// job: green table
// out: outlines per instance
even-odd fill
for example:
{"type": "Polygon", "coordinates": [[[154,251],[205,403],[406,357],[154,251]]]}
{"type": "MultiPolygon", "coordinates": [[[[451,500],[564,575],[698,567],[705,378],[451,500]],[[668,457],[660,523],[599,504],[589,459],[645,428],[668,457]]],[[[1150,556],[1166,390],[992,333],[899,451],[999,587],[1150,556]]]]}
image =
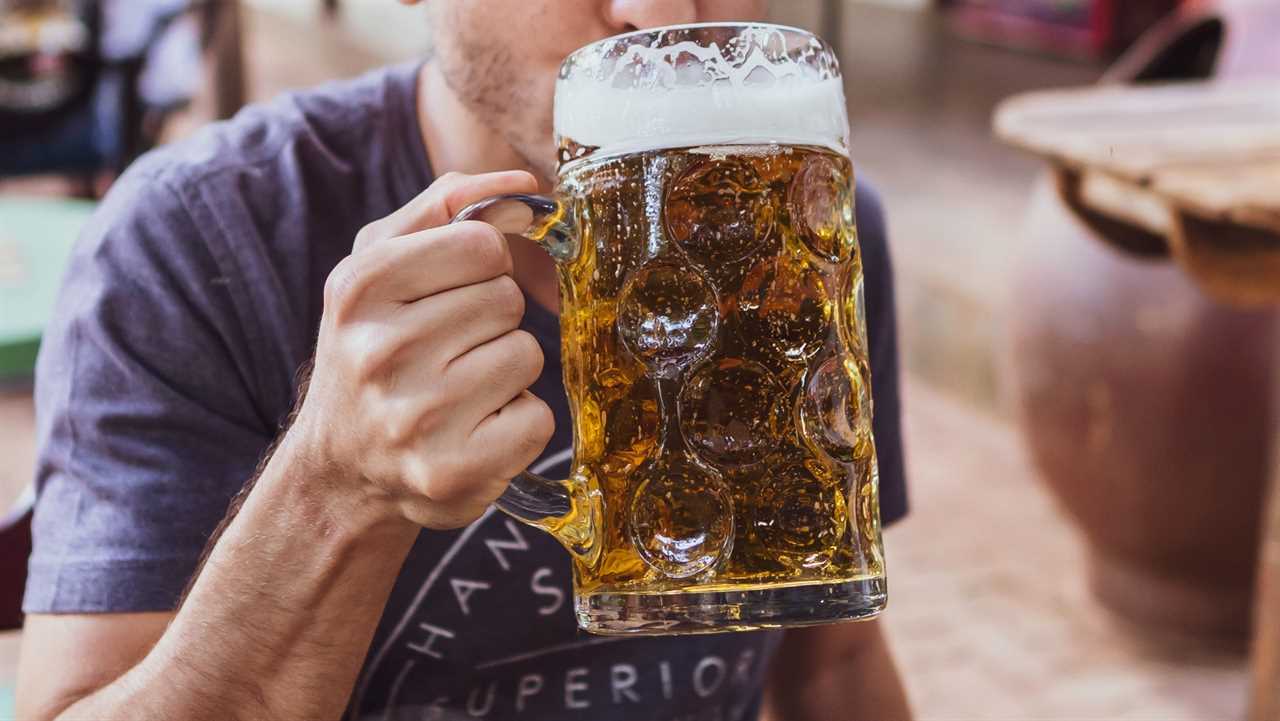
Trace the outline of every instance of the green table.
{"type": "Polygon", "coordinates": [[[51,314],[63,272],[73,244],[95,206],[92,202],[79,200],[17,196],[0,196],[0,381],[11,381],[31,377],[43,329],[51,314]]]}

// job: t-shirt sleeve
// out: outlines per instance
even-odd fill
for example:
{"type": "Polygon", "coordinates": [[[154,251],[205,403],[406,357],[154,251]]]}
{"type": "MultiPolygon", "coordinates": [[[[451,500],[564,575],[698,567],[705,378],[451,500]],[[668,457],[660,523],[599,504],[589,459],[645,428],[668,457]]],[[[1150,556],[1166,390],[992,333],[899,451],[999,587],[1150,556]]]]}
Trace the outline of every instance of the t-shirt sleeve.
{"type": "Polygon", "coordinates": [[[859,183],[856,195],[857,224],[863,262],[870,362],[872,371],[873,429],[878,460],[880,482],[879,489],[882,523],[887,526],[905,516],[908,508],[904,452],[902,443],[898,345],[893,277],[883,210],[878,197],[867,185],[859,183]]]}
{"type": "Polygon", "coordinates": [[[130,173],[118,182],[88,224],[73,253],[53,318],[43,340],[36,373],[38,447],[33,551],[24,601],[26,613],[127,612],[173,610],[229,500],[250,477],[274,430],[274,422],[252,401],[253,366],[239,355],[247,342],[238,324],[228,281],[179,194],[160,179],[130,173]]]}

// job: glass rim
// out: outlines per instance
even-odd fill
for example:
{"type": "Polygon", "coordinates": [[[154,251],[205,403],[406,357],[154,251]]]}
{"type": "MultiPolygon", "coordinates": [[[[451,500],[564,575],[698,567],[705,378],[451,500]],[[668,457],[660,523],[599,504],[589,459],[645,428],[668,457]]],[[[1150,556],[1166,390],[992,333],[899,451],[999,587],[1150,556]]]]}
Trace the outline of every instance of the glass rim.
{"type": "Polygon", "coordinates": [[[772,30],[798,34],[809,38],[818,42],[824,50],[834,53],[832,46],[820,36],[809,30],[795,26],[763,21],[713,21],[705,22],[675,24],[635,30],[599,39],[578,48],[568,54],[561,64],[561,71],[570,66],[575,59],[602,45],[617,43],[631,38],[674,31],[708,29],[733,29],[738,30],[751,29],[772,30]]]}

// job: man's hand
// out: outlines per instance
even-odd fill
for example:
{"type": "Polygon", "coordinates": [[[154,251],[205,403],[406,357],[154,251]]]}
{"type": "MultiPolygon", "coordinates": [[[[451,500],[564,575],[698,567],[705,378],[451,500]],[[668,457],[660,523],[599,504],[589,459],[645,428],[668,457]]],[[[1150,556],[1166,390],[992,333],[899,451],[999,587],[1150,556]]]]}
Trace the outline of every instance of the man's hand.
{"type": "Polygon", "coordinates": [[[551,411],[526,390],[540,373],[543,357],[533,338],[518,330],[524,307],[503,236],[483,223],[447,223],[466,204],[494,194],[535,190],[532,175],[514,172],[475,176],[445,175],[406,207],[362,230],[353,251],[330,275],[310,387],[291,427],[208,551],[208,559],[177,613],[29,617],[19,677],[18,708],[23,719],[337,719],[342,714],[393,583],[420,528],[461,526],[476,518],[539,453],[552,433],[551,411]]]}
{"type": "Polygon", "coordinates": [[[446,174],[404,208],[365,227],[357,236],[353,252],[332,271],[325,286],[325,304],[309,390],[286,440],[291,460],[301,458],[333,484],[354,484],[380,507],[430,529],[455,528],[472,522],[502,493],[510,479],[534,461],[551,437],[555,424],[549,407],[526,390],[542,371],[543,357],[535,338],[519,328],[524,312],[524,296],[512,277],[512,261],[504,236],[490,225],[474,221],[449,224],[450,218],[467,204],[498,193],[536,192],[536,180],[527,173],[517,171],[473,176],[446,174]]]}

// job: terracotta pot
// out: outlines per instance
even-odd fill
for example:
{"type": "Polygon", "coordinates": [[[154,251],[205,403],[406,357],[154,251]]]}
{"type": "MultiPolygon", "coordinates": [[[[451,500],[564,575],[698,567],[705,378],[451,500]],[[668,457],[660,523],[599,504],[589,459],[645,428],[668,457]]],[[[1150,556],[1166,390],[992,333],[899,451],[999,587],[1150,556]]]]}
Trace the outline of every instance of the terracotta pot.
{"type": "MultiPolygon", "coordinates": [[[[1237,311],[1207,298],[1181,271],[1162,259],[1163,241],[1064,204],[1062,190],[1070,184],[1044,179],[1035,198],[1015,294],[1009,386],[1025,437],[1046,483],[1082,531],[1088,545],[1091,587],[1103,603],[1146,629],[1169,629],[1196,635],[1242,638],[1247,634],[1271,436],[1274,311],[1237,311]]],[[[1175,78],[1280,69],[1272,33],[1280,23],[1280,7],[1265,2],[1197,3],[1155,31],[1119,62],[1107,80],[1175,78]]]]}

